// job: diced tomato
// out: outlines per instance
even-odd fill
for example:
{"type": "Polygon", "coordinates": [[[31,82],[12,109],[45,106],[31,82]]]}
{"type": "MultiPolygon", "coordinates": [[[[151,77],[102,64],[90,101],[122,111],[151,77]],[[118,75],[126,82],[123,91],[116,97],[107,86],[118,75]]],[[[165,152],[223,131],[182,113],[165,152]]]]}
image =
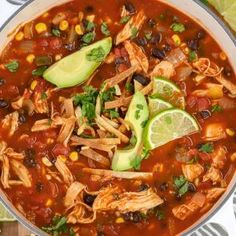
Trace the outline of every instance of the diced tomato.
{"type": "Polygon", "coordinates": [[[211,104],[210,100],[206,97],[200,97],[202,98],[198,98],[197,101],[197,107],[198,111],[201,111],[209,109],[209,108],[211,104]]]}
{"type": "Polygon", "coordinates": [[[203,152],[199,152],[198,154],[201,160],[202,159],[204,161],[210,161],[211,160],[211,156],[207,153],[203,152]]]}
{"type": "Polygon", "coordinates": [[[46,223],[44,224],[49,224],[51,221],[52,213],[53,213],[51,209],[49,208],[45,208],[41,207],[35,210],[36,215],[42,219],[44,219],[42,220],[46,223]]]}
{"type": "Polygon", "coordinates": [[[65,155],[65,156],[69,154],[70,150],[70,149],[69,147],[65,147],[63,144],[59,144],[59,143],[55,145],[52,151],[53,155],[56,156],[61,155],[65,155]]]}
{"type": "Polygon", "coordinates": [[[212,187],[211,183],[208,181],[206,182],[200,182],[198,186],[199,191],[200,190],[204,190],[208,189],[212,187]]]}
{"type": "Polygon", "coordinates": [[[51,39],[50,38],[49,44],[51,49],[60,49],[62,46],[62,40],[60,38],[56,37],[51,39]]]}
{"type": "Polygon", "coordinates": [[[17,86],[13,85],[9,85],[5,88],[9,97],[13,97],[14,98],[18,96],[19,94],[19,90],[17,86]]]}
{"type": "Polygon", "coordinates": [[[40,47],[47,47],[49,44],[47,40],[48,39],[41,38],[37,40],[37,45],[40,47]]]}

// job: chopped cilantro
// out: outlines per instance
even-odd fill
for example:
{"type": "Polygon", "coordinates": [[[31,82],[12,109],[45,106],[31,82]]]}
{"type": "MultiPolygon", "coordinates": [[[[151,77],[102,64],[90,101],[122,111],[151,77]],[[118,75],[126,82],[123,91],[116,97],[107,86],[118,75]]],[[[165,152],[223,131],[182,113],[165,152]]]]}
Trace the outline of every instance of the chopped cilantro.
{"type": "Polygon", "coordinates": [[[46,92],[43,92],[41,95],[41,99],[44,100],[46,100],[48,97],[46,92]]]}
{"type": "Polygon", "coordinates": [[[32,75],[37,76],[42,76],[44,72],[45,72],[48,67],[46,66],[41,66],[36,69],[32,71],[32,75]]]}
{"type": "Polygon", "coordinates": [[[218,104],[216,104],[211,107],[211,112],[222,112],[223,110],[223,108],[218,104]]]}
{"type": "Polygon", "coordinates": [[[95,28],[95,24],[92,22],[89,21],[87,22],[86,31],[88,31],[88,32],[93,30],[95,28]]]}
{"type": "Polygon", "coordinates": [[[105,36],[109,36],[110,34],[110,30],[109,32],[108,26],[106,22],[103,22],[101,25],[101,31],[105,36]]]}
{"type": "Polygon", "coordinates": [[[188,55],[188,58],[190,62],[192,62],[196,60],[197,59],[197,55],[195,51],[190,51],[188,55]]]}
{"type": "Polygon", "coordinates": [[[61,35],[61,31],[58,29],[52,29],[52,34],[57,37],[60,37],[61,35]]]}
{"type": "Polygon", "coordinates": [[[137,119],[137,121],[140,117],[140,110],[136,110],[135,113],[135,119],[137,119]]]}
{"type": "Polygon", "coordinates": [[[184,176],[180,175],[182,176],[176,177],[174,179],[174,185],[177,191],[178,196],[182,197],[184,194],[188,192],[188,188],[189,184],[187,180],[184,176]]]}
{"type": "Polygon", "coordinates": [[[134,90],[134,88],[133,84],[127,82],[125,85],[125,89],[129,92],[133,92],[134,90]]]}
{"type": "Polygon", "coordinates": [[[207,144],[202,144],[200,148],[199,149],[200,152],[212,153],[214,151],[214,147],[212,143],[205,143],[207,144]]]}
{"type": "Polygon", "coordinates": [[[144,129],[147,124],[148,120],[146,120],[142,122],[141,125],[142,129],[143,127],[144,129]]]}
{"type": "Polygon", "coordinates": [[[127,23],[130,19],[132,17],[128,16],[125,16],[120,19],[120,23],[123,24],[127,23]]]}
{"type": "Polygon", "coordinates": [[[170,27],[173,31],[177,33],[181,33],[185,31],[185,26],[181,23],[175,23],[177,22],[173,23],[170,27]]]}
{"type": "Polygon", "coordinates": [[[137,142],[137,137],[135,135],[132,135],[131,139],[130,137],[130,144],[133,146],[135,146],[137,142]]]}
{"type": "Polygon", "coordinates": [[[4,65],[8,70],[8,71],[13,73],[17,72],[17,71],[19,67],[19,62],[15,60],[12,60],[12,61],[4,65]]]}
{"type": "Polygon", "coordinates": [[[111,109],[110,108],[109,113],[111,119],[116,118],[118,118],[120,116],[118,111],[114,110],[115,109],[111,109]]]}
{"type": "Polygon", "coordinates": [[[155,215],[158,220],[164,220],[165,219],[165,215],[163,211],[159,209],[156,209],[155,215]]]}
{"type": "Polygon", "coordinates": [[[143,110],[143,105],[141,104],[137,104],[137,108],[141,110],[143,110]]]}
{"type": "Polygon", "coordinates": [[[92,49],[86,56],[87,60],[90,61],[101,62],[103,61],[105,57],[105,53],[104,49],[100,46],[100,47],[92,49]]]}
{"type": "Polygon", "coordinates": [[[81,38],[82,42],[83,42],[87,44],[91,43],[94,39],[95,37],[95,33],[94,32],[90,32],[88,33],[82,36],[84,37],[81,38]]]}
{"type": "Polygon", "coordinates": [[[138,33],[138,29],[136,27],[132,27],[131,30],[131,39],[132,39],[136,38],[138,33]]]}
{"type": "Polygon", "coordinates": [[[112,87],[102,92],[100,95],[102,101],[105,102],[114,100],[114,97],[116,93],[116,91],[114,87],[112,87]]]}

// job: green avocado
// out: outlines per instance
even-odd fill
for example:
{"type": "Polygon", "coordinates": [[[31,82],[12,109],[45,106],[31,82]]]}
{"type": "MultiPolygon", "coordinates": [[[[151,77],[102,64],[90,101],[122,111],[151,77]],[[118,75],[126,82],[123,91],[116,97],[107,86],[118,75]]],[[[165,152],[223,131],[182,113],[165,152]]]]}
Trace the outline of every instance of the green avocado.
{"type": "Polygon", "coordinates": [[[132,163],[133,161],[136,157],[142,142],[142,137],[144,128],[144,124],[148,119],[149,115],[149,111],[147,103],[144,95],[140,92],[136,92],[133,97],[129,107],[126,115],[125,120],[128,124],[136,137],[136,144],[131,148],[117,149],[114,154],[114,156],[112,162],[112,169],[118,171],[122,171],[127,170],[132,168],[132,163]]]}
{"type": "Polygon", "coordinates": [[[55,85],[60,88],[64,88],[71,87],[78,85],[84,82],[89,79],[94,72],[101,64],[109,53],[112,47],[112,41],[111,36],[107,38],[103,39],[92,44],[84,47],[78,51],[72,54],[65,57],[51,66],[45,71],[43,75],[44,79],[55,85]]]}

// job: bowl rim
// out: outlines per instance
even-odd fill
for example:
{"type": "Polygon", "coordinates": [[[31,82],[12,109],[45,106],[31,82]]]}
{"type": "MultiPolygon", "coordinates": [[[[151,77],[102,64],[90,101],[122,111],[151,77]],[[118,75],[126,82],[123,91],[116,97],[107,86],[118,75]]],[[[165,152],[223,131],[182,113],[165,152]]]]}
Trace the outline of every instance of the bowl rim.
{"type": "MultiPolygon", "coordinates": [[[[178,235],[186,236],[192,234],[196,230],[202,226],[218,212],[224,205],[232,195],[236,188],[236,172],[235,172],[229,184],[225,193],[218,200],[212,207],[209,211],[207,211],[204,215],[185,230],[177,234],[178,235]]],[[[24,216],[17,209],[10,201],[2,189],[0,189],[0,202],[21,224],[27,228],[33,233],[44,236],[48,235],[48,234],[32,223],[24,216]]],[[[217,21],[217,22],[229,37],[235,46],[236,48],[236,35],[234,35],[232,31],[229,27],[214,11],[207,6],[200,0],[191,0],[198,5],[217,21]]],[[[0,28],[0,33],[8,24],[8,23],[24,9],[36,0],[29,0],[21,6],[4,22],[0,28]]],[[[168,4],[168,2],[166,3],[163,4],[168,4]]]]}

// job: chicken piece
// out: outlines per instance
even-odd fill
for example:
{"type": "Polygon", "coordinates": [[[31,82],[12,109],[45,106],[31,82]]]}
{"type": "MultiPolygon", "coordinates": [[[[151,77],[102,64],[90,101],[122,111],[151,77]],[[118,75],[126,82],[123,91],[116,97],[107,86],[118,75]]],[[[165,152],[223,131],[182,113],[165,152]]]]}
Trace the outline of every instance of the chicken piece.
{"type": "Polygon", "coordinates": [[[202,89],[193,91],[192,94],[193,96],[202,97],[208,97],[212,99],[219,99],[223,97],[224,95],[223,90],[223,86],[218,84],[208,83],[205,84],[206,88],[207,89],[202,89]]]}
{"type": "Polygon", "coordinates": [[[9,188],[10,188],[9,182],[10,170],[10,166],[8,157],[6,155],[2,155],[0,159],[1,159],[2,163],[1,179],[1,183],[2,183],[4,189],[9,188]]]}
{"type": "Polygon", "coordinates": [[[218,184],[216,183],[221,183],[222,179],[223,180],[221,171],[213,167],[210,167],[210,168],[207,172],[203,177],[203,182],[210,181],[208,180],[212,181],[213,185],[218,184]]]}
{"type": "Polygon", "coordinates": [[[173,215],[177,218],[181,220],[184,220],[193,214],[202,207],[203,207],[204,203],[205,203],[206,199],[205,195],[201,193],[195,193],[194,195],[188,203],[184,204],[182,204],[173,208],[172,211],[173,215]]]}
{"type": "Polygon", "coordinates": [[[118,211],[122,213],[140,211],[146,212],[146,211],[155,207],[163,203],[163,200],[154,192],[152,188],[150,188],[144,191],[138,192],[126,192],[122,191],[119,187],[107,187],[105,188],[100,190],[93,204],[93,210],[96,211],[118,211]]]}
{"type": "MultiPolygon", "coordinates": [[[[39,114],[48,113],[49,111],[49,107],[47,101],[47,97],[45,98],[41,95],[43,94],[39,92],[35,92],[33,95],[33,101],[35,108],[36,109],[34,109],[36,113],[41,113],[39,114]]],[[[46,96],[48,96],[46,91],[46,96]]]]}
{"type": "Polygon", "coordinates": [[[212,166],[216,168],[221,169],[223,168],[227,160],[226,153],[227,155],[227,151],[226,147],[222,146],[218,146],[216,149],[211,155],[213,163],[212,166]]]}
{"type": "Polygon", "coordinates": [[[133,66],[138,65],[138,69],[136,69],[140,72],[141,71],[145,71],[143,72],[147,73],[149,67],[149,63],[147,57],[141,48],[134,43],[127,40],[124,43],[125,48],[129,55],[131,65],[133,66]]]}
{"type": "Polygon", "coordinates": [[[138,14],[134,16],[129,20],[124,27],[118,34],[116,38],[115,43],[117,45],[132,37],[132,36],[134,33],[135,30],[135,34],[142,26],[146,18],[146,17],[143,10],[141,10],[138,14]]]}
{"type": "Polygon", "coordinates": [[[227,80],[221,75],[214,78],[227,89],[233,97],[236,96],[236,85],[231,82],[230,80],[227,80]]]}
{"type": "Polygon", "coordinates": [[[8,134],[10,135],[8,136],[12,136],[15,133],[18,128],[18,122],[19,114],[16,110],[15,112],[9,114],[5,116],[5,117],[2,121],[2,126],[4,129],[8,129],[9,130],[8,134]]]}
{"type": "Polygon", "coordinates": [[[204,134],[202,138],[205,141],[217,141],[226,138],[225,128],[223,123],[210,123],[212,124],[207,124],[207,126],[205,127],[203,132],[204,134]]]}
{"type": "Polygon", "coordinates": [[[173,76],[174,76],[176,72],[175,71],[174,65],[171,63],[167,61],[161,61],[160,63],[156,65],[150,75],[152,78],[156,76],[161,76],[166,78],[169,79],[173,76]]]}
{"type": "Polygon", "coordinates": [[[6,149],[5,154],[10,158],[16,159],[19,160],[23,160],[25,156],[23,153],[19,153],[14,151],[13,149],[9,147],[9,148],[6,149]]]}
{"type": "Polygon", "coordinates": [[[182,164],[182,171],[185,177],[188,181],[192,182],[204,172],[204,168],[199,164],[182,164]]]}
{"type": "Polygon", "coordinates": [[[55,161],[55,166],[62,176],[64,181],[67,185],[71,185],[74,181],[74,178],[71,172],[68,168],[66,164],[65,164],[60,156],[58,156],[56,162],[55,161]]]}
{"type": "Polygon", "coordinates": [[[206,200],[209,202],[213,202],[217,199],[224,193],[226,189],[224,188],[212,188],[208,190],[206,190],[206,200]]]}
{"type": "Polygon", "coordinates": [[[63,117],[68,118],[69,118],[73,116],[75,116],[75,112],[73,104],[73,99],[71,98],[67,98],[69,99],[63,99],[62,106],[61,111],[62,109],[61,113],[63,114],[63,117]]]}
{"type": "Polygon", "coordinates": [[[25,187],[30,188],[32,185],[32,177],[29,172],[27,168],[19,161],[17,160],[11,159],[10,162],[10,164],[13,170],[18,177],[22,182],[25,187]]]}

